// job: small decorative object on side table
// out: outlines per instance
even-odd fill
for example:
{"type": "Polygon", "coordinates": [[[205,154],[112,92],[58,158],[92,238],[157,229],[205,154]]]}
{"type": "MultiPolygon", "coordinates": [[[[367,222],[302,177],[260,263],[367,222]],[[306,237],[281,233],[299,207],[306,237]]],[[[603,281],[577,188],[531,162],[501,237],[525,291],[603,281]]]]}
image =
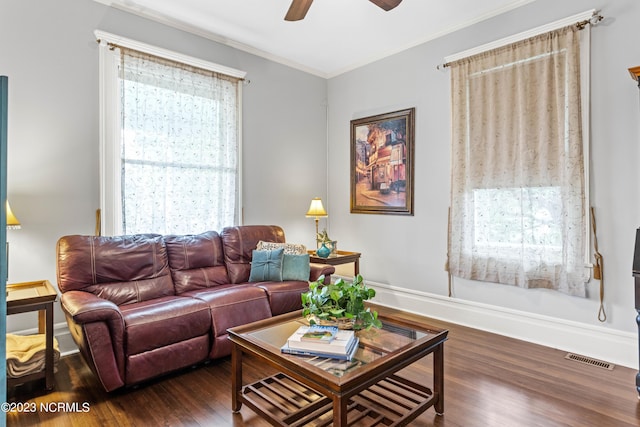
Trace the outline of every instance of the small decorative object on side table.
{"type": "Polygon", "coordinates": [[[8,378],[7,381],[9,387],[36,379],[45,378],[45,386],[47,390],[51,390],[54,385],[54,355],[53,332],[53,303],[57,300],[58,293],[48,280],[11,284],[7,284],[7,315],[15,314],[34,311],[38,311],[38,329],[40,334],[45,333],[45,370],[17,378],[8,378]]]}
{"type": "Polygon", "coordinates": [[[323,243],[316,251],[316,255],[321,258],[325,258],[329,257],[330,253],[331,253],[331,249],[330,249],[323,243]]]}
{"type": "MultiPolygon", "coordinates": [[[[337,252],[337,241],[331,239],[328,234],[325,228],[321,233],[317,233],[316,242],[317,240],[317,247],[319,251],[323,246],[329,249],[330,251],[328,256],[335,256],[337,252]]],[[[318,255],[324,258],[327,256],[318,255]]]]}
{"type": "Polygon", "coordinates": [[[308,251],[310,258],[310,262],[313,263],[333,265],[338,265],[350,263],[354,263],[354,276],[356,276],[360,273],[359,270],[359,259],[362,254],[358,252],[340,251],[336,251],[336,254],[328,257],[324,258],[317,256],[316,251],[308,251]]]}

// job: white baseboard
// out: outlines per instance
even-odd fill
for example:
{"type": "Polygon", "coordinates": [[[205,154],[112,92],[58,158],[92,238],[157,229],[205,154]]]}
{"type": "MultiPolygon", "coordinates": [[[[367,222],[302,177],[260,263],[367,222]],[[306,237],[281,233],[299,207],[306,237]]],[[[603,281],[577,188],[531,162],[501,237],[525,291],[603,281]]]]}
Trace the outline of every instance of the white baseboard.
{"type": "MultiPolygon", "coordinates": [[[[636,334],[551,317],[434,294],[367,281],[367,285],[377,290],[374,303],[432,318],[478,329],[593,358],[638,370],[638,338],[636,334]]],[[[65,321],[54,325],[54,334],[58,339],[62,347],[63,342],[72,342],[67,348],[60,348],[62,357],[79,351],[71,339],[69,330],[65,321]]],[[[20,334],[32,334],[38,332],[36,328],[13,333],[20,334]]]]}
{"type": "Polygon", "coordinates": [[[367,285],[376,290],[375,303],[429,317],[502,335],[628,367],[638,370],[638,338],[636,334],[525,312],[433,294],[367,281],[367,285]]]}

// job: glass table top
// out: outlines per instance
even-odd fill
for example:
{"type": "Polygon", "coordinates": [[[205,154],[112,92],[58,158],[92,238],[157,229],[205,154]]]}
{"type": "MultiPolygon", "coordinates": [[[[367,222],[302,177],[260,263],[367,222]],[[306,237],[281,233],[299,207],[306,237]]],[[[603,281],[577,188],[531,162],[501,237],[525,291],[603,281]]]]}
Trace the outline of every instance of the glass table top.
{"type": "MultiPolygon", "coordinates": [[[[340,377],[372,362],[410,346],[418,341],[431,338],[437,335],[442,331],[420,330],[407,326],[394,323],[382,318],[383,325],[381,329],[373,328],[354,332],[359,340],[358,348],[352,360],[341,360],[327,357],[311,356],[287,355],[310,364],[336,377],[340,377]]],[[[285,322],[246,332],[246,335],[254,340],[279,348],[285,345],[288,338],[301,326],[309,324],[306,320],[300,317],[285,322]]]]}

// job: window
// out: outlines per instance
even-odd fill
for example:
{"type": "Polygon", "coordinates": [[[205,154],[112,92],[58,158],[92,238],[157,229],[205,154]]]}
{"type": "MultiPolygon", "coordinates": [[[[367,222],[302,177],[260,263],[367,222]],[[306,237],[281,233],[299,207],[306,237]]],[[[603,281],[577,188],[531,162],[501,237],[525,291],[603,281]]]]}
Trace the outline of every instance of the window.
{"type": "Polygon", "coordinates": [[[499,253],[502,258],[517,258],[520,250],[527,251],[531,257],[538,259],[546,258],[550,263],[561,264],[562,232],[562,199],[559,187],[519,187],[521,188],[473,189],[474,219],[474,232],[476,251],[486,257],[499,253]]]}
{"type": "Polygon", "coordinates": [[[578,296],[586,296],[587,269],[585,265],[588,237],[587,194],[581,89],[580,31],[574,26],[568,26],[459,60],[451,64],[453,113],[451,222],[450,229],[449,268],[451,275],[468,279],[515,285],[526,288],[547,288],[578,296]]]}
{"type": "Polygon", "coordinates": [[[240,83],[243,73],[234,72],[232,76],[215,70],[218,66],[132,42],[119,39],[101,47],[102,95],[101,188],[102,233],[107,235],[145,233],[182,234],[221,229],[239,222],[240,202],[240,83]]]}

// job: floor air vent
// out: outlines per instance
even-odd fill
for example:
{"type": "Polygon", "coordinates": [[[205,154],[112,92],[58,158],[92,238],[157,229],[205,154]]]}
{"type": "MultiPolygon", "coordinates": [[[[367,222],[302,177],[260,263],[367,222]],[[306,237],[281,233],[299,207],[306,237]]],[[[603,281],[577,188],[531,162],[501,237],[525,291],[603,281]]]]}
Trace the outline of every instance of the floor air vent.
{"type": "Polygon", "coordinates": [[[591,358],[583,356],[570,353],[566,354],[565,359],[571,360],[585,364],[598,367],[609,370],[614,370],[612,369],[616,366],[611,363],[591,358]]]}

